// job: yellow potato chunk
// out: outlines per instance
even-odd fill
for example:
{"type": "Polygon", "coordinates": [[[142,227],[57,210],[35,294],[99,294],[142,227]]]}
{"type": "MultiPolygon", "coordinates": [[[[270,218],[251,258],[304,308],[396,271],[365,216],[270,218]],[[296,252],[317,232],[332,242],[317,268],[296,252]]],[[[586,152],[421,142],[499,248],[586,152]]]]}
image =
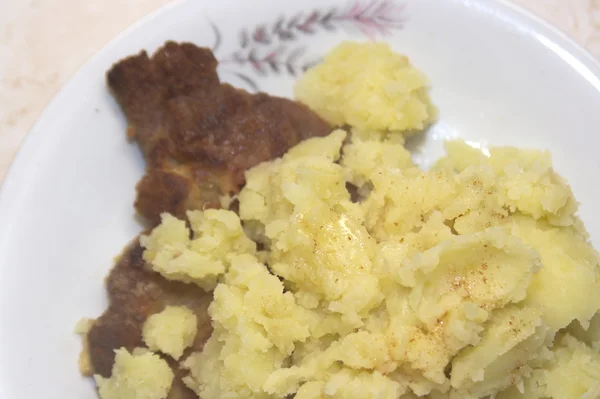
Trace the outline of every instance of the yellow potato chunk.
{"type": "Polygon", "coordinates": [[[523,364],[522,359],[537,353],[546,341],[548,329],[542,324],[540,309],[531,308],[522,308],[515,305],[498,310],[494,313],[483,337],[476,345],[463,350],[452,360],[452,386],[460,391],[465,392],[465,396],[484,397],[514,384],[521,380],[528,370],[523,364]]]}
{"type": "Polygon", "coordinates": [[[192,345],[197,332],[197,322],[195,314],[189,309],[183,306],[167,306],[162,312],[151,315],[143,325],[143,339],[147,346],[153,351],[159,351],[172,357],[177,360],[182,356],[185,349],[192,345]]]}
{"type": "Polygon", "coordinates": [[[600,398],[600,353],[584,343],[569,335],[565,335],[557,339],[556,345],[550,353],[543,365],[532,370],[522,384],[507,389],[498,395],[497,399],[540,399],[544,398],[560,399],[583,398],[600,398]]]}
{"type": "Polygon", "coordinates": [[[396,53],[385,43],[360,43],[344,42],[332,50],[325,58],[324,62],[310,69],[296,84],[295,95],[298,100],[306,104],[330,123],[339,126],[347,124],[362,130],[374,130],[400,132],[422,129],[434,120],[436,113],[430,102],[427,92],[427,78],[411,65],[408,58],[396,53]]]}
{"type": "Polygon", "coordinates": [[[233,211],[212,209],[204,211],[188,211],[188,218],[191,225],[191,232],[187,227],[185,222],[167,214],[162,215],[162,222],[157,228],[153,229],[150,235],[140,237],[140,243],[145,249],[143,256],[145,260],[152,265],[152,269],[170,280],[195,283],[207,291],[214,289],[219,278],[227,271],[229,264],[229,256],[237,254],[256,254],[256,245],[244,233],[238,216],[233,211]]]}
{"type": "Polygon", "coordinates": [[[597,351],[569,336],[565,336],[561,342],[563,346],[555,351],[556,356],[548,370],[546,377],[547,384],[546,393],[549,397],[556,399],[585,398],[595,398],[600,397],[600,353],[597,351]]]}
{"type": "Polygon", "coordinates": [[[169,393],[174,375],[166,361],[151,352],[139,349],[130,354],[126,349],[122,348],[116,351],[115,361],[110,378],[105,378],[96,374],[95,378],[98,388],[99,394],[102,399],[121,399],[125,398],[138,399],[165,399],[169,393]]]}
{"type": "Polygon", "coordinates": [[[544,319],[548,325],[556,331],[569,325],[572,320],[577,320],[587,326],[590,320],[598,310],[600,303],[600,272],[598,254],[573,228],[559,228],[551,226],[543,222],[537,222],[529,218],[518,216],[513,219],[513,233],[521,238],[539,252],[543,266],[540,271],[533,276],[531,284],[528,289],[527,303],[545,308],[544,319]]]}

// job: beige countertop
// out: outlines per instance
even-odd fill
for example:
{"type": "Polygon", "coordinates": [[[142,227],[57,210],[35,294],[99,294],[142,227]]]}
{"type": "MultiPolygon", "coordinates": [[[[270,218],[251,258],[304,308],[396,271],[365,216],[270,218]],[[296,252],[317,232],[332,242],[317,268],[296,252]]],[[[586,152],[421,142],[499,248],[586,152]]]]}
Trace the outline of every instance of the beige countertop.
{"type": "MultiPolygon", "coordinates": [[[[40,113],[55,93],[71,76],[81,64],[113,37],[137,20],[172,0],[108,0],[91,2],[74,0],[26,0],[20,1],[0,0],[0,105],[0,182],[2,181],[14,156],[27,132],[40,113]]],[[[570,35],[600,58],[600,0],[512,0],[552,23],[570,35]]]]}

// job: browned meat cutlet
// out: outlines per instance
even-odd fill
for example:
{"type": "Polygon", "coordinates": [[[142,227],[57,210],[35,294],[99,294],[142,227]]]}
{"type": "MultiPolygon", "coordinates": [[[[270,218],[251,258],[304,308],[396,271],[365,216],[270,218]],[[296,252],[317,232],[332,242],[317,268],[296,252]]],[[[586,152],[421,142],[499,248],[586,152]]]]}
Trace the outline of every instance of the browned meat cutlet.
{"type": "MultiPolygon", "coordinates": [[[[187,357],[192,351],[201,351],[212,330],[210,319],[207,312],[212,296],[195,285],[168,281],[158,274],[152,271],[142,258],[143,249],[137,239],[128,246],[107,278],[106,284],[109,297],[109,307],[94,323],[87,335],[87,350],[93,373],[110,377],[115,355],[115,350],[124,347],[131,351],[138,347],[145,347],[142,337],[143,324],[150,315],[160,312],[167,306],[186,306],[196,314],[198,323],[198,332],[192,347],[188,348],[183,358],[187,357]]],[[[165,356],[176,376],[170,393],[167,399],[185,399],[198,398],[195,394],[184,385],[181,379],[184,373],[175,361],[169,357],[165,356]]]]}
{"type": "Polygon", "coordinates": [[[187,43],[168,42],[150,58],[145,51],[117,63],[108,73],[108,84],[121,105],[129,123],[128,135],[139,143],[147,162],[146,174],[137,185],[136,210],[153,223],[157,223],[161,212],[168,212],[183,218],[186,210],[218,206],[220,195],[237,193],[244,182],[244,172],[257,164],[280,156],[291,147],[306,138],[327,135],[331,130],[330,126],[304,105],[286,99],[273,97],[263,93],[251,94],[220,82],[216,71],[217,61],[210,50],[187,43]]]}

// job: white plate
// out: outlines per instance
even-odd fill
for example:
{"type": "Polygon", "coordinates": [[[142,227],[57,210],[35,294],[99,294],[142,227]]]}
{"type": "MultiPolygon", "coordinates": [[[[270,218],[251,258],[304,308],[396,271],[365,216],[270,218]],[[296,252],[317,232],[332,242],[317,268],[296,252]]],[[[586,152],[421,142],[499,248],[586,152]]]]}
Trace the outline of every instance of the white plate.
{"type": "Polygon", "coordinates": [[[322,56],[330,47],[345,38],[364,39],[366,33],[388,41],[430,76],[433,85],[432,96],[441,111],[440,121],[421,142],[416,157],[425,164],[440,153],[440,138],[460,136],[470,141],[547,148],[553,152],[557,169],[571,182],[577,198],[582,202],[581,213],[596,246],[600,246],[600,211],[593,205],[600,202],[600,189],[596,179],[600,172],[597,129],[600,125],[600,68],[591,56],[561,34],[540,21],[502,2],[489,0],[375,0],[352,7],[344,0],[305,0],[296,3],[273,0],[189,0],[167,7],[128,30],[87,64],[56,97],[30,133],[6,179],[0,195],[0,398],[52,398],[71,399],[96,398],[91,380],[80,378],[76,364],[80,343],[71,331],[79,317],[100,315],[106,304],[102,281],[112,263],[112,259],[140,229],[133,212],[134,186],[145,167],[138,149],[125,140],[125,119],[105,87],[104,74],[112,63],[143,48],[153,50],[166,40],[190,41],[203,46],[213,46],[219,37],[218,59],[229,60],[221,69],[223,79],[242,86],[251,81],[265,91],[289,96],[293,81],[286,68],[297,70],[322,56]],[[250,64],[230,62],[236,53],[244,60],[253,48],[260,67],[271,68],[263,61],[276,60],[283,73],[259,75],[250,64]],[[303,47],[306,51],[297,57],[290,56],[303,47]],[[335,12],[328,19],[327,12],[335,7],[335,12]],[[322,12],[310,18],[312,9],[322,12]],[[267,57],[275,50],[276,58],[267,57]],[[284,22],[277,28],[279,17],[284,22]]]}

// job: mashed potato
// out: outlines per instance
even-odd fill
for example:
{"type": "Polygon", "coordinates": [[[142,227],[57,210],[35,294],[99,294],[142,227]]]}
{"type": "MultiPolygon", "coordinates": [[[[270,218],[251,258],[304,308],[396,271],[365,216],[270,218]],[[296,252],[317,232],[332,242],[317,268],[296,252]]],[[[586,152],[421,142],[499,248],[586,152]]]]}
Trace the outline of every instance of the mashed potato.
{"type": "Polygon", "coordinates": [[[122,399],[126,398],[139,399],[165,399],[169,392],[173,378],[173,374],[166,361],[162,359],[157,355],[144,349],[138,348],[131,354],[125,349],[122,348],[117,351],[111,377],[107,379],[97,375],[95,378],[98,386],[99,394],[102,399],[122,399]]]}
{"type": "MultiPolygon", "coordinates": [[[[404,148],[388,140],[371,140],[339,130],[324,138],[313,138],[298,145],[282,158],[249,170],[246,185],[239,197],[239,220],[232,211],[218,211],[219,217],[234,221],[226,231],[240,231],[245,220],[248,236],[266,247],[259,260],[255,251],[231,252],[221,274],[207,274],[208,281],[219,280],[209,312],[215,329],[203,352],[193,354],[181,364],[191,372],[185,383],[202,397],[281,398],[294,393],[296,398],[409,398],[427,395],[437,398],[480,398],[495,394],[542,398],[597,397],[594,371],[600,367],[600,354],[592,346],[598,339],[596,316],[600,307],[600,271],[597,254],[588,243],[585,231],[576,215],[577,205],[567,184],[553,171],[547,153],[496,147],[488,157],[461,142],[448,142],[448,155],[427,173],[414,166],[404,148]],[[352,202],[346,183],[360,184],[361,200],[352,202]]],[[[202,224],[215,223],[202,212],[189,212],[201,239],[214,233],[202,224]]],[[[159,253],[177,244],[170,240],[151,248],[159,253]]],[[[167,216],[158,231],[176,221],[167,216]]],[[[179,234],[187,244],[189,231],[179,234]]],[[[182,270],[201,266],[189,263],[182,270]]]]}
{"type": "Polygon", "coordinates": [[[192,230],[191,235],[184,221],[178,220],[173,216],[166,214],[162,215],[162,223],[152,231],[150,235],[141,237],[140,242],[146,249],[144,253],[144,260],[151,263],[153,270],[170,280],[194,283],[206,290],[213,290],[217,283],[217,278],[227,271],[230,257],[238,253],[245,253],[254,254],[257,246],[244,234],[237,215],[232,212],[211,209],[204,212],[189,213],[189,220],[192,230]]]}
{"type": "Polygon", "coordinates": [[[344,42],[331,51],[325,58],[325,62],[310,69],[295,87],[295,94],[298,100],[306,104],[333,125],[341,126],[347,124],[361,130],[371,131],[409,132],[422,129],[435,120],[436,112],[429,99],[427,92],[428,81],[425,75],[411,65],[407,57],[393,52],[386,43],[362,43],[344,42]]]}
{"type": "Polygon", "coordinates": [[[165,214],[162,224],[143,240],[145,260],[167,278],[194,283],[215,293],[209,311],[215,329],[203,350],[183,359],[181,365],[190,372],[184,382],[203,398],[345,398],[412,399],[425,396],[438,399],[503,398],[600,398],[600,269],[598,253],[590,246],[586,231],[576,214],[577,204],[567,183],[553,170],[548,152],[492,147],[488,156],[458,140],[447,142],[447,154],[429,172],[416,168],[398,136],[381,133],[421,128],[432,119],[423,88],[425,78],[385,46],[343,44],[298,84],[297,95],[335,124],[351,124],[357,129],[335,130],[328,137],[308,139],[280,158],[247,171],[245,187],[239,195],[239,216],[228,210],[189,211],[190,232],[184,222],[165,214]],[[358,198],[352,198],[347,185],[355,185],[358,198]]]}
{"type": "Polygon", "coordinates": [[[176,359],[181,357],[185,349],[192,345],[197,332],[197,320],[193,311],[183,306],[168,306],[162,311],[152,315],[147,319],[143,326],[143,339],[148,348],[154,351],[159,351],[176,359]]]}

